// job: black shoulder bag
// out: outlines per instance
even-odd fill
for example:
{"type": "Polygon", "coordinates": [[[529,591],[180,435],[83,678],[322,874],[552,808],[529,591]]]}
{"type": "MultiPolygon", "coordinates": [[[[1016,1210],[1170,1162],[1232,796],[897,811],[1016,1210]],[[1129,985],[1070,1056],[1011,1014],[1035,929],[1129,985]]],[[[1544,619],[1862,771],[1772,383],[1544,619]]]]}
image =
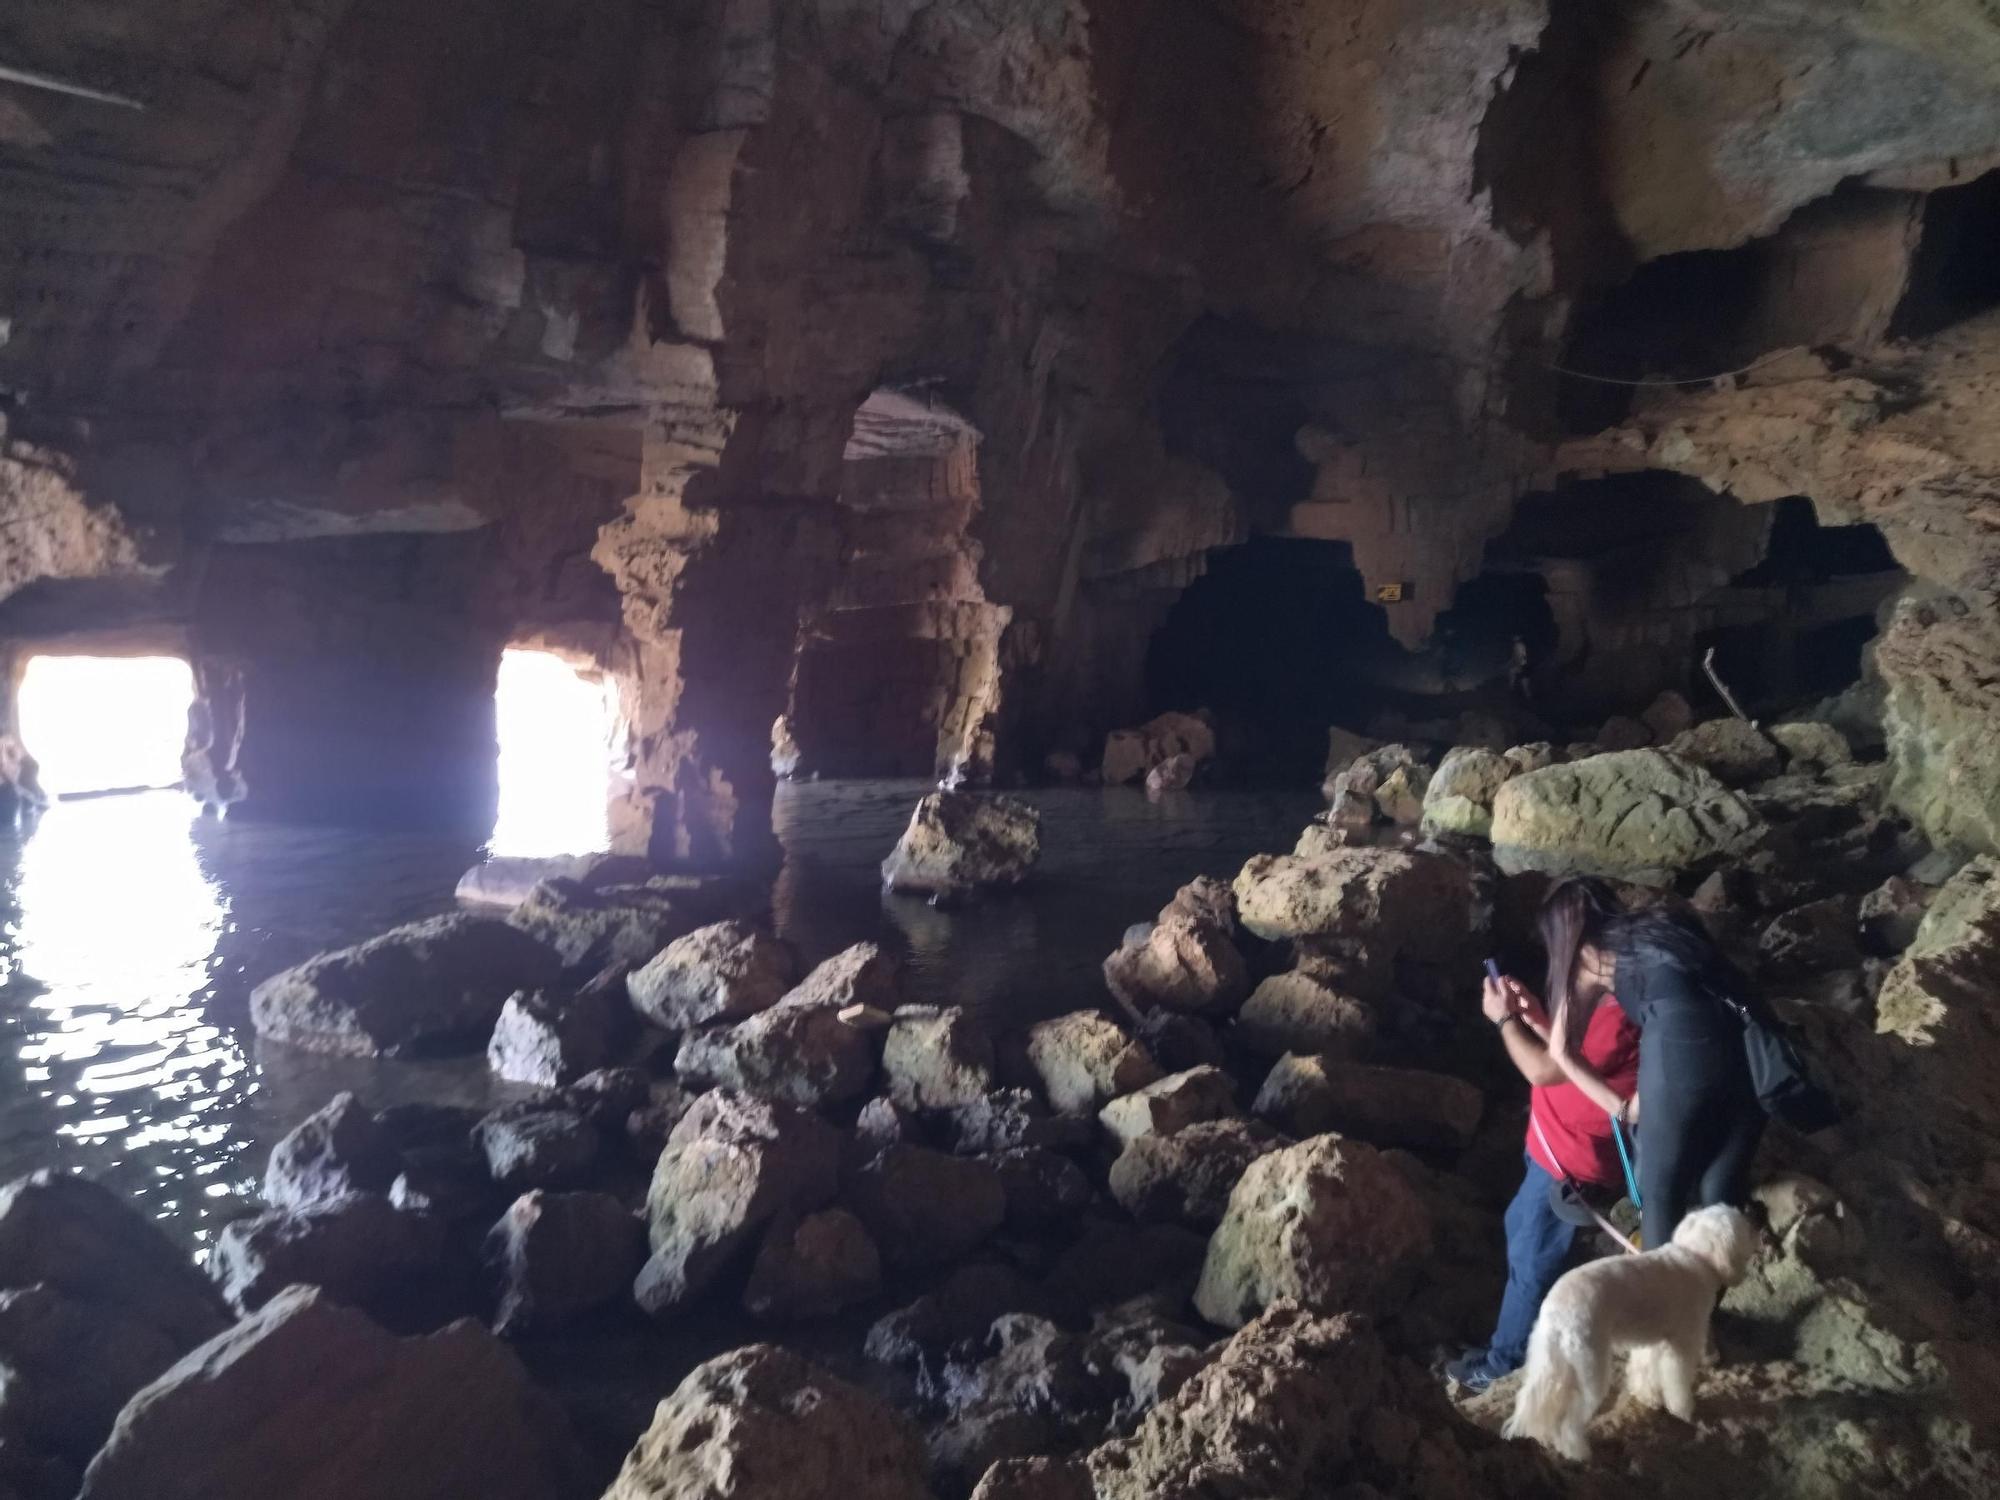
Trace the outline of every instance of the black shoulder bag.
{"type": "Polygon", "coordinates": [[[1797,1029],[1768,1012],[1765,1007],[1748,1005],[1726,992],[1718,992],[1718,998],[1737,1016],[1742,1025],[1746,1059],[1755,1093],[1765,1112],[1804,1134],[1831,1127],[1842,1119],[1842,1110],[1830,1091],[1815,1079],[1797,1040],[1797,1029]]]}

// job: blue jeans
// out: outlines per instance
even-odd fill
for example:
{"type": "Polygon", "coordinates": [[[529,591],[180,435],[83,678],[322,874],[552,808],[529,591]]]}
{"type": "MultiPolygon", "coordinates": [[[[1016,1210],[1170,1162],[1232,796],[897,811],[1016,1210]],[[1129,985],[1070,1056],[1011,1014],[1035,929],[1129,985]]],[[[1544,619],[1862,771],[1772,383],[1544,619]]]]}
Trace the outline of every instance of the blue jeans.
{"type": "Polygon", "coordinates": [[[1497,1374],[1510,1373],[1524,1364],[1529,1337],[1542,1301],[1563,1270],[1577,1229],[1555,1215],[1548,1200],[1555,1179],[1528,1157],[1523,1183],[1505,1213],[1509,1276],[1488,1354],[1489,1367],[1497,1374]]]}

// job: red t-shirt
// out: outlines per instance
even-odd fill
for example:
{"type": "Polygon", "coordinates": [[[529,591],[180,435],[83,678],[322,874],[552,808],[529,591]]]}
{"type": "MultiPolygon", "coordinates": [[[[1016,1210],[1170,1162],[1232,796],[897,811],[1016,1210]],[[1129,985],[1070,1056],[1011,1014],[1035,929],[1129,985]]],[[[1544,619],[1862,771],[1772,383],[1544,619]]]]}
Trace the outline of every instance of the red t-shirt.
{"type": "MultiPolygon", "coordinates": [[[[1624,1179],[1609,1115],[1573,1083],[1565,1082],[1531,1088],[1531,1120],[1527,1134],[1527,1149],[1531,1158],[1547,1172],[1597,1186],[1623,1186],[1624,1179]],[[1542,1139],[1545,1134],[1558,1159],[1552,1161],[1542,1139]]],[[[1579,1055],[1620,1097],[1628,1097],[1635,1091],[1639,1060],[1639,1031],[1609,994],[1596,1006],[1579,1047],[1579,1055]]]]}

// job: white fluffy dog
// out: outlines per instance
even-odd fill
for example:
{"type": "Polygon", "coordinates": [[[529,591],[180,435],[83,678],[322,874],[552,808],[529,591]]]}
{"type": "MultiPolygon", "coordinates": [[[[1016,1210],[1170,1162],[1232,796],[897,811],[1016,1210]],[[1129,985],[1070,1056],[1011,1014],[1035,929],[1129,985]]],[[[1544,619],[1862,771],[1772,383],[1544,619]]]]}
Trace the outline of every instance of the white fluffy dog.
{"type": "Polygon", "coordinates": [[[1634,1397],[1690,1420],[1696,1376],[1705,1356],[1710,1318],[1722,1289],[1740,1282],[1758,1245],[1758,1230],[1743,1214],[1724,1205],[1695,1210],[1682,1219],[1669,1244],[1641,1254],[1610,1256],[1573,1269],[1560,1278],[1546,1296],[1529,1341],[1524,1379],[1504,1435],[1532,1438],[1574,1460],[1589,1458],[1587,1427],[1610,1389],[1614,1350],[1631,1350],[1626,1382],[1634,1397]]]}

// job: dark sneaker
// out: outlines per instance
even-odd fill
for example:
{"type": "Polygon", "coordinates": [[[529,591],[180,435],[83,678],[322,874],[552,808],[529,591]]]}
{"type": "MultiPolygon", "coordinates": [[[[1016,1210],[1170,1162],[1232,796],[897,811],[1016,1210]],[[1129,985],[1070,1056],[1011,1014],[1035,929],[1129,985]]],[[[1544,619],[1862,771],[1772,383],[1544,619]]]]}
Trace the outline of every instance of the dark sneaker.
{"type": "Polygon", "coordinates": [[[1508,1373],[1493,1366],[1487,1350],[1475,1349],[1446,1364],[1444,1372],[1448,1381],[1466,1394],[1480,1395],[1508,1373]]]}

